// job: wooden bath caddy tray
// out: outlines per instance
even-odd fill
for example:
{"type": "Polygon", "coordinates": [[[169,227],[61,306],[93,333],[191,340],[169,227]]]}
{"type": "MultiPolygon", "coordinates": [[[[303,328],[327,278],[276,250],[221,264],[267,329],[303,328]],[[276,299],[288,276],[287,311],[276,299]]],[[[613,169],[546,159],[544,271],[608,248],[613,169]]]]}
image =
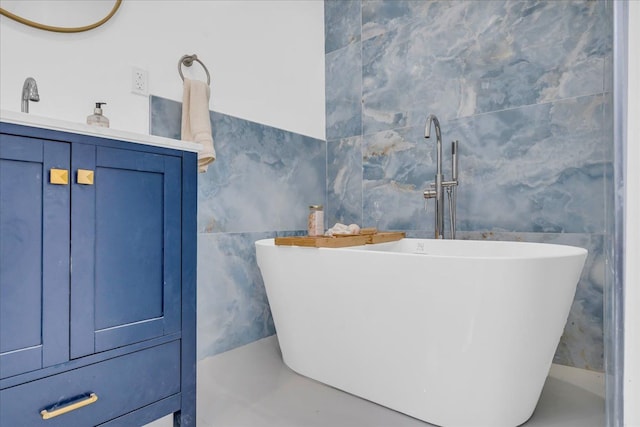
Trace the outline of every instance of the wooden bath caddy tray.
{"type": "Polygon", "coordinates": [[[407,235],[403,232],[379,232],[367,233],[365,228],[365,232],[357,235],[341,235],[332,237],[322,236],[303,236],[281,237],[275,237],[275,245],[315,247],[323,247],[332,248],[345,247],[388,242],[399,240],[407,235]]]}

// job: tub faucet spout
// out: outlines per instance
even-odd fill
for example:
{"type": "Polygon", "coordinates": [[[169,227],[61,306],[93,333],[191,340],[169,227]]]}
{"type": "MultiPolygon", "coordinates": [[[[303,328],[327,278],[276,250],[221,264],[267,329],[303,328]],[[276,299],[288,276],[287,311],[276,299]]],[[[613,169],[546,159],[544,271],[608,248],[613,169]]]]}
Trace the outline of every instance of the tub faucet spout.
{"type": "Polygon", "coordinates": [[[452,142],[452,181],[445,181],[442,171],[442,145],[441,130],[439,121],[434,114],[430,114],[427,118],[427,122],[425,128],[425,138],[429,139],[432,125],[434,126],[436,135],[436,149],[437,153],[436,164],[436,173],[434,182],[430,183],[428,189],[423,192],[424,199],[435,198],[435,223],[434,238],[439,239],[444,239],[444,189],[446,188],[449,199],[449,208],[451,231],[451,238],[455,240],[455,217],[456,195],[456,188],[458,184],[458,141],[452,142]]]}
{"type": "Polygon", "coordinates": [[[38,102],[40,98],[39,97],[38,89],[37,84],[35,79],[29,76],[25,81],[23,85],[22,92],[22,96],[21,111],[25,113],[29,113],[29,101],[38,102]]]}

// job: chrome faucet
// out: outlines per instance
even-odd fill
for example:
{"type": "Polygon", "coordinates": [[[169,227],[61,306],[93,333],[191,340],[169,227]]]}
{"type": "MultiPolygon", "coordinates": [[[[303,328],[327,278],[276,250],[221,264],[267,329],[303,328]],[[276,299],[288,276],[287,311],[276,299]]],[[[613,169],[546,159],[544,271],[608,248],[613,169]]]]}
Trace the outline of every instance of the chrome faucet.
{"type": "Polygon", "coordinates": [[[35,79],[29,76],[25,81],[23,85],[22,92],[22,96],[21,111],[25,113],[29,113],[29,101],[38,102],[40,98],[38,92],[37,84],[35,79]]]}
{"type": "Polygon", "coordinates": [[[439,121],[435,115],[430,114],[427,119],[425,130],[425,138],[429,139],[432,123],[435,127],[436,135],[437,165],[435,181],[429,184],[430,188],[424,191],[423,195],[425,199],[435,198],[435,239],[444,239],[444,191],[446,188],[449,203],[451,239],[455,239],[456,188],[458,184],[458,140],[452,142],[452,181],[445,181],[442,172],[442,145],[441,130],[439,121]]]}

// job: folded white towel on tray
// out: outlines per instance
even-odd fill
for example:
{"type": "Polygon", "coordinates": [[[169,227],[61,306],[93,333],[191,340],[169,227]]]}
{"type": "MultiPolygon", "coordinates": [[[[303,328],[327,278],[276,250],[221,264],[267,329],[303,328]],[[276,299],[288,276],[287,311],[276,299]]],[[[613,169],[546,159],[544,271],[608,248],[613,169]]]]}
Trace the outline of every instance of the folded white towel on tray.
{"type": "Polygon", "coordinates": [[[352,235],[359,234],[361,228],[357,224],[353,224],[347,225],[341,223],[337,223],[326,231],[325,236],[342,235],[352,235]]]}

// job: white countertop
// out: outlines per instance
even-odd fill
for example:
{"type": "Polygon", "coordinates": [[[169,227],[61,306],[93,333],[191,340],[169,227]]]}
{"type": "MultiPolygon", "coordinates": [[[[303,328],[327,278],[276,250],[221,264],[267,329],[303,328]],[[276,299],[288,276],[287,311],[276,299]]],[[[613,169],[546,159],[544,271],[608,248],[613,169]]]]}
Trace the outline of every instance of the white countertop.
{"type": "Polygon", "coordinates": [[[147,145],[193,152],[197,152],[201,149],[201,144],[156,136],[139,134],[125,131],[88,125],[81,123],[76,123],[18,112],[6,110],[0,110],[0,121],[15,124],[73,133],[85,135],[143,144],[147,145]]]}

